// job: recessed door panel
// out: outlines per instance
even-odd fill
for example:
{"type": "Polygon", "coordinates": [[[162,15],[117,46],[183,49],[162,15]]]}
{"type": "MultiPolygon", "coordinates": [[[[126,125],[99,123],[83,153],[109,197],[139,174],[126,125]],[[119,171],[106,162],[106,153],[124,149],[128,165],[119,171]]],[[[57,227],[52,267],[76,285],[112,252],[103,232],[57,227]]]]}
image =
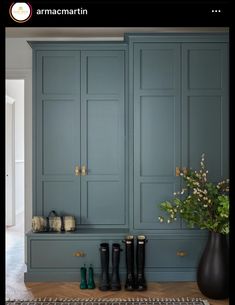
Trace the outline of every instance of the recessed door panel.
{"type": "Polygon", "coordinates": [[[163,46],[159,45],[158,48],[150,46],[143,47],[140,52],[140,88],[149,90],[154,89],[174,89],[174,51],[171,47],[169,48],[166,44],[163,46]]]}
{"type": "Polygon", "coordinates": [[[221,50],[213,48],[213,49],[209,48],[205,48],[201,47],[202,48],[195,48],[188,51],[188,71],[189,89],[221,89],[222,87],[222,75],[221,62],[222,64],[221,57],[221,50]]]}
{"type": "Polygon", "coordinates": [[[59,215],[72,215],[76,217],[76,222],[80,224],[80,208],[78,199],[80,195],[77,191],[77,185],[76,181],[44,181],[43,186],[43,209],[44,215],[48,216],[48,213],[54,209],[59,215]]]}
{"type": "Polygon", "coordinates": [[[93,225],[116,225],[125,224],[125,210],[124,201],[120,199],[120,194],[122,194],[122,183],[118,181],[88,181],[87,184],[87,211],[83,214],[82,223],[85,223],[93,225]]]}
{"type": "Polygon", "coordinates": [[[189,157],[190,167],[197,169],[199,169],[201,157],[202,153],[205,153],[205,159],[206,165],[209,171],[209,177],[217,180],[222,174],[222,151],[220,148],[222,145],[222,118],[221,114],[222,102],[219,96],[210,97],[206,96],[202,96],[198,97],[190,97],[188,102],[189,114],[189,157]]]}
{"type": "Polygon", "coordinates": [[[76,154],[77,150],[76,147],[78,144],[77,142],[79,139],[77,131],[77,126],[76,101],[64,100],[44,100],[42,106],[42,117],[43,139],[43,148],[42,146],[43,154],[42,158],[43,160],[43,175],[67,175],[72,173],[75,165],[73,161],[77,158],[76,154]]]}
{"type": "Polygon", "coordinates": [[[123,72],[122,52],[118,51],[87,51],[84,60],[85,60],[86,78],[87,79],[86,86],[86,94],[119,94],[121,89],[120,76],[123,72]]]}
{"type": "Polygon", "coordinates": [[[89,175],[106,174],[118,174],[120,169],[119,158],[120,151],[119,140],[119,121],[120,113],[119,100],[87,100],[87,153],[88,161],[87,166],[89,170],[89,175]]]}
{"type": "Polygon", "coordinates": [[[141,97],[140,106],[140,156],[141,154],[140,172],[141,176],[170,176],[174,175],[175,149],[174,144],[178,140],[176,139],[177,133],[175,130],[175,100],[173,96],[152,96],[150,97],[141,97]]]}
{"type": "Polygon", "coordinates": [[[74,52],[68,52],[62,51],[52,52],[48,51],[46,55],[42,57],[42,79],[43,77],[42,86],[42,92],[45,94],[73,94],[77,91],[76,86],[74,86],[74,82],[76,82],[77,76],[77,72],[74,68],[75,64],[74,61],[75,57],[74,56],[74,52]]]}
{"type": "Polygon", "coordinates": [[[140,226],[148,225],[148,228],[155,229],[171,229],[180,227],[180,221],[169,224],[163,224],[158,221],[158,216],[165,216],[164,212],[160,208],[159,203],[168,200],[172,200],[173,192],[175,191],[175,187],[174,183],[166,182],[168,183],[152,183],[141,183],[140,188],[140,213],[135,213],[139,218],[140,226]]]}

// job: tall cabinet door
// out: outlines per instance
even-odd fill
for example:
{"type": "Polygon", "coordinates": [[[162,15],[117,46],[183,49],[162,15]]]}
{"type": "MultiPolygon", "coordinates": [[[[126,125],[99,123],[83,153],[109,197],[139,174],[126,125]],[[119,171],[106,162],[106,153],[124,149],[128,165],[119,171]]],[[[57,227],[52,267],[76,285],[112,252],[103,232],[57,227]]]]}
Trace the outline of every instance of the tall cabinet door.
{"type": "Polygon", "coordinates": [[[49,211],[53,210],[64,215],[76,215],[78,224],[80,221],[80,177],[75,174],[75,167],[80,165],[80,52],[66,51],[38,51],[36,57],[37,74],[36,77],[36,104],[35,104],[37,116],[33,118],[36,122],[34,154],[36,157],[36,176],[34,181],[36,181],[36,188],[34,210],[34,215],[48,215],[49,211]]]}
{"type": "Polygon", "coordinates": [[[124,110],[125,56],[124,51],[120,50],[103,50],[97,51],[82,51],[81,58],[82,69],[81,90],[81,165],[86,167],[86,171],[85,176],[81,176],[81,186],[82,190],[81,205],[81,224],[97,227],[125,227],[127,224],[127,212],[125,203],[124,146],[124,110]]]}
{"type": "Polygon", "coordinates": [[[184,43],[182,49],[183,71],[183,88],[182,92],[183,108],[183,120],[182,124],[183,136],[183,162],[186,166],[199,169],[201,153],[205,153],[205,161],[209,171],[209,179],[215,182],[228,177],[229,171],[228,172],[229,156],[228,150],[229,124],[228,85],[228,49],[226,43],[184,43]]]}
{"type": "Polygon", "coordinates": [[[176,166],[180,166],[180,149],[181,145],[180,128],[180,79],[181,75],[180,64],[180,44],[174,43],[135,43],[134,48],[134,146],[134,229],[155,229],[160,228],[171,229],[180,227],[180,222],[174,222],[171,224],[159,224],[157,220],[161,213],[159,205],[162,201],[173,199],[173,192],[179,189],[179,177],[175,177],[175,172],[176,166]]]}

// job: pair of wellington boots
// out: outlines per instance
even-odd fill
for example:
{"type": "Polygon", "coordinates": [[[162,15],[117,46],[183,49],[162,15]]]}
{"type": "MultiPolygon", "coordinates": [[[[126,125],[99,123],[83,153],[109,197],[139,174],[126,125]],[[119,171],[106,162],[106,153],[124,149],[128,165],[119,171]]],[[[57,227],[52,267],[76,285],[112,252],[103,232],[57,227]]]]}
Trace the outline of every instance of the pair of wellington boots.
{"type": "Polygon", "coordinates": [[[88,282],[87,279],[86,275],[87,273],[87,268],[85,266],[80,268],[81,276],[80,289],[93,289],[95,288],[94,275],[93,267],[91,266],[89,267],[88,272],[88,282]]]}
{"type": "Polygon", "coordinates": [[[112,273],[111,280],[110,282],[109,275],[109,244],[107,243],[101,243],[100,246],[101,269],[101,275],[99,287],[100,290],[105,291],[109,290],[116,291],[121,290],[120,278],[119,273],[120,251],[122,251],[120,248],[120,244],[116,243],[112,243],[112,273]]]}
{"type": "Polygon", "coordinates": [[[127,291],[131,291],[135,290],[142,291],[146,290],[147,288],[144,272],[145,260],[145,245],[147,241],[145,236],[140,234],[137,238],[136,251],[136,274],[135,276],[134,269],[134,236],[130,235],[131,236],[126,236],[125,240],[122,241],[125,243],[126,257],[126,264],[127,272],[126,279],[125,288],[127,291]]]}

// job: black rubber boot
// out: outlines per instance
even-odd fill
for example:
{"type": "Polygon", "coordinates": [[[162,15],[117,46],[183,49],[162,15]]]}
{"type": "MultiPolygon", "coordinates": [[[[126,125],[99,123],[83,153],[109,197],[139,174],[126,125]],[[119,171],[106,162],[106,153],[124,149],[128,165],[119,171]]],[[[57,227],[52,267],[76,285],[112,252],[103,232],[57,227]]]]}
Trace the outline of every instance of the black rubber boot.
{"type": "Polygon", "coordinates": [[[120,246],[120,244],[115,243],[113,244],[112,245],[112,270],[111,285],[111,289],[112,291],[116,291],[121,290],[120,278],[119,273],[120,252],[121,251],[120,246]]]}
{"type": "Polygon", "coordinates": [[[101,243],[100,245],[100,249],[101,267],[101,275],[99,289],[103,291],[106,291],[110,289],[109,276],[109,244],[107,243],[101,243]]]}
{"type": "Polygon", "coordinates": [[[126,263],[127,274],[126,278],[125,289],[129,291],[131,291],[135,290],[135,286],[134,267],[134,237],[132,236],[127,236],[123,242],[125,243],[126,263]]]}
{"type": "Polygon", "coordinates": [[[136,284],[136,290],[141,291],[143,291],[147,289],[147,287],[144,273],[145,259],[145,245],[147,241],[145,236],[142,235],[137,237],[137,241],[136,258],[137,271],[136,284]]]}

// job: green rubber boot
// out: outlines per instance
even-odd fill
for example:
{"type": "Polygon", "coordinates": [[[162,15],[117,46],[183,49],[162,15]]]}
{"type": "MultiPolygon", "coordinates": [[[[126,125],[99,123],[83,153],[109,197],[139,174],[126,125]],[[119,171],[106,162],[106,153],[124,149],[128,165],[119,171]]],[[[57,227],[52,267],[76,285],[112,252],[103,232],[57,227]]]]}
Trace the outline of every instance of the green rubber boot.
{"type": "Polygon", "coordinates": [[[83,266],[85,267],[81,267],[80,270],[81,276],[80,289],[87,289],[88,287],[87,283],[86,274],[87,271],[85,265],[83,266]]]}
{"type": "Polygon", "coordinates": [[[95,287],[94,276],[93,267],[90,265],[88,273],[88,289],[94,289],[95,287]]]}

